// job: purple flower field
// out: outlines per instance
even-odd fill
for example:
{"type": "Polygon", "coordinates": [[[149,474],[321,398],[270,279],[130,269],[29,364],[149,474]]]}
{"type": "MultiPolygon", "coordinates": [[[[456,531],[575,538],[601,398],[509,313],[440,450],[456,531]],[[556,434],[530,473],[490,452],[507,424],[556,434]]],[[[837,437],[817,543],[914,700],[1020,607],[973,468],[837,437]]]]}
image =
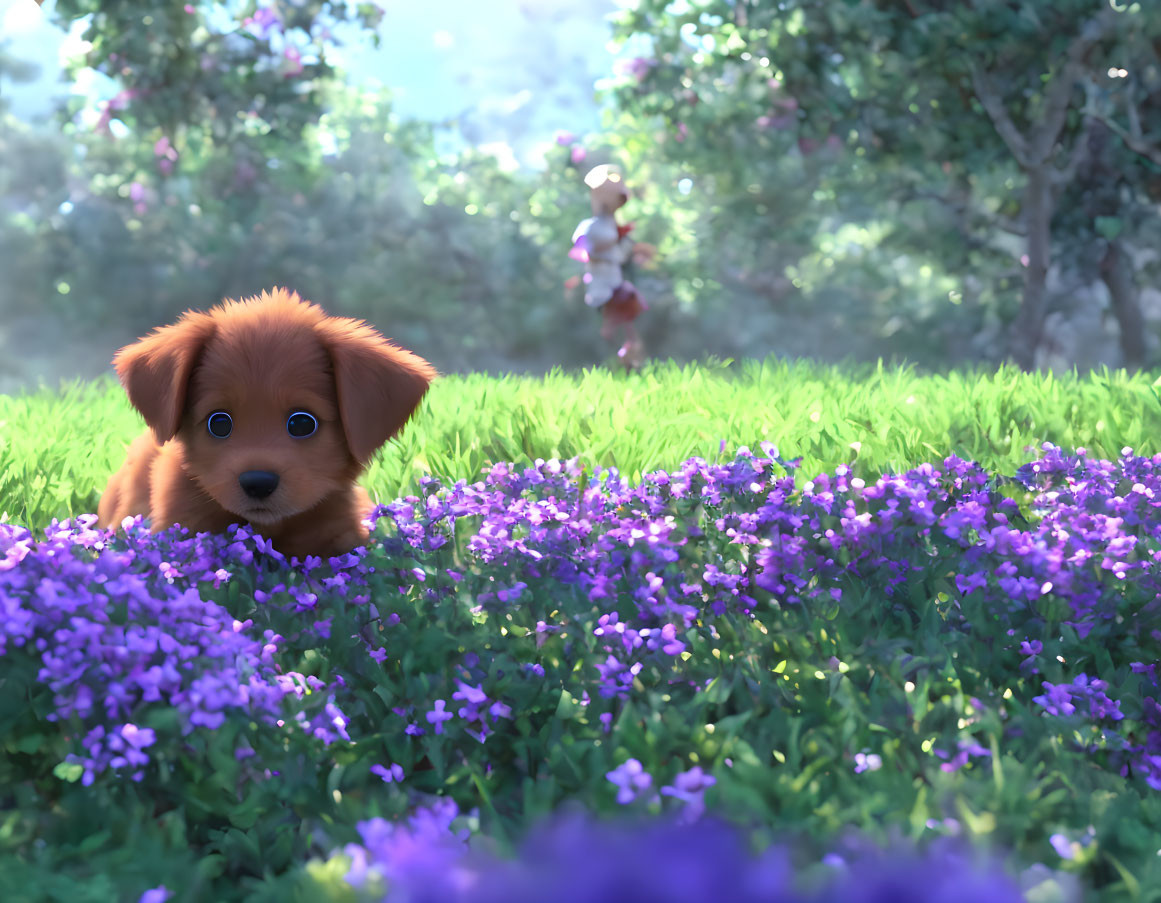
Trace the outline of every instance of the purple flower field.
{"type": "Polygon", "coordinates": [[[0,523],[0,784],[11,823],[0,840],[0,868],[26,882],[108,854],[114,900],[149,891],[154,899],[249,899],[304,886],[324,900],[355,888],[368,899],[514,900],[641,900],[1015,900],[1038,881],[1100,890],[1102,900],[1136,899],[1133,888],[1161,887],[1156,838],[1161,827],[1161,708],[1157,707],[1161,456],[1101,461],[1050,446],[1010,476],[955,458],[876,478],[844,466],[808,481],[767,443],[719,465],[696,459],[631,485],[614,470],[583,473],[575,462],[541,461],[522,471],[498,463],[480,483],[424,481],[419,494],[376,509],[372,548],[328,561],[290,562],[243,527],[225,536],[148,533],[138,520],[117,536],[94,528],[91,514],[48,527],[40,540],[21,527],[0,523]],[[131,867],[114,856],[150,825],[149,852],[131,867]]]}

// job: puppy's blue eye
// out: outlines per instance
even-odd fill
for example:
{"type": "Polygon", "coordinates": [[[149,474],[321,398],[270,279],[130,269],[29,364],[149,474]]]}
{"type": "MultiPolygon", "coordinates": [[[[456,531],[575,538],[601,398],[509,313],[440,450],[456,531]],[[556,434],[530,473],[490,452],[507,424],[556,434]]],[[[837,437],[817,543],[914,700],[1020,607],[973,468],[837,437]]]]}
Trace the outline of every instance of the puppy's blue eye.
{"type": "Polygon", "coordinates": [[[314,434],[318,427],[318,422],[314,416],[304,411],[299,411],[291,414],[287,421],[286,427],[289,435],[296,438],[304,438],[314,434]]]}
{"type": "Polygon", "coordinates": [[[210,434],[218,438],[226,438],[232,433],[232,419],[229,414],[223,411],[219,411],[211,414],[207,420],[207,428],[210,434]]]}

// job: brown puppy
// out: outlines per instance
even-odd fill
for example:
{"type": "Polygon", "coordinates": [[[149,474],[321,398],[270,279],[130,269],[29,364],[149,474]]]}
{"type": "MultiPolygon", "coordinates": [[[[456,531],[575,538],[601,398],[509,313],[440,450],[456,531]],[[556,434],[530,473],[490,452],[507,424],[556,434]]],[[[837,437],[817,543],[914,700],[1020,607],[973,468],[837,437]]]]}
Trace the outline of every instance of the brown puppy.
{"type": "Polygon", "coordinates": [[[369,537],[362,522],[374,505],[355,480],[374,453],[408,421],[437,373],[427,361],[390,343],[363,321],[327,316],[322,309],[278,288],[241,302],[227,301],[207,312],[186,312],[175,324],[161,328],[118,352],[112,362],[131,401],[151,429],[131,443],[124,465],[110,479],[97,509],[101,525],[115,529],[125,517],[139,514],[152,518],[151,533],[179,524],[194,532],[223,532],[230,523],[249,523],[287,557],[330,556],[346,553],[369,537]]]}

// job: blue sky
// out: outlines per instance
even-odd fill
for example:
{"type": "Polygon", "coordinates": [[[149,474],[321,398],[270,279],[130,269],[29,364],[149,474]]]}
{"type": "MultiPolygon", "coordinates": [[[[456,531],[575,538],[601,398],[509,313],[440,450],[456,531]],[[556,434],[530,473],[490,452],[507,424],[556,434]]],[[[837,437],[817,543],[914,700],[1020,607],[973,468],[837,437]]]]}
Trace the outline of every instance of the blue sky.
{"type": "MultiPolygon", "coordinates": [[[[462,117],[472,143],[494,146],[502,157],[510,146],[514,160],[535,166],[541,148],[551,142],[558,129],[582,134],[597,129],[600,121],[593,83],[612,74],[614,57],[608,46],[610,27],[606,17],[617,10],[620,0],[439,0],[435,4],[402,0],[378,0],[386,13],[380,29],[381,45],[377,50],[366,41],[346,44],[342,62],[353,82],[379,81],[393,90],[397,112],[406,116],[434,120],[462,117]]],[[[48,23],[55,0],[46,0],[42,11],[33,0],[0,0],[0,40],[8,40],[10,51],[41,66],[41,79],[29,86],[3,86],[16,114],[28,119],[49,109],[52,97],[77,89],[105,98],[116,92],[101,76],[75,87],[61,83],[61,53],[75,47],[76,39],[48,23]]]]}

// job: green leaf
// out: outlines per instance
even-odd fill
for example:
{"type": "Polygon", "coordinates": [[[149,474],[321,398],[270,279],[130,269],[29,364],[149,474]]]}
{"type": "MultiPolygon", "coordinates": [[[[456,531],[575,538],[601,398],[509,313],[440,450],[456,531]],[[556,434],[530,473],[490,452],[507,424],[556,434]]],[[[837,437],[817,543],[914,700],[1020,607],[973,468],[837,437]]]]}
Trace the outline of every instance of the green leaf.
{"type": "Polygon", "coordinates": [[[70,762],[62,762],[54,767],[53,772],[54,776],[69,783],[75,783],[80,780],[84,772],[83,766],[78,763],[70,762]]]}

